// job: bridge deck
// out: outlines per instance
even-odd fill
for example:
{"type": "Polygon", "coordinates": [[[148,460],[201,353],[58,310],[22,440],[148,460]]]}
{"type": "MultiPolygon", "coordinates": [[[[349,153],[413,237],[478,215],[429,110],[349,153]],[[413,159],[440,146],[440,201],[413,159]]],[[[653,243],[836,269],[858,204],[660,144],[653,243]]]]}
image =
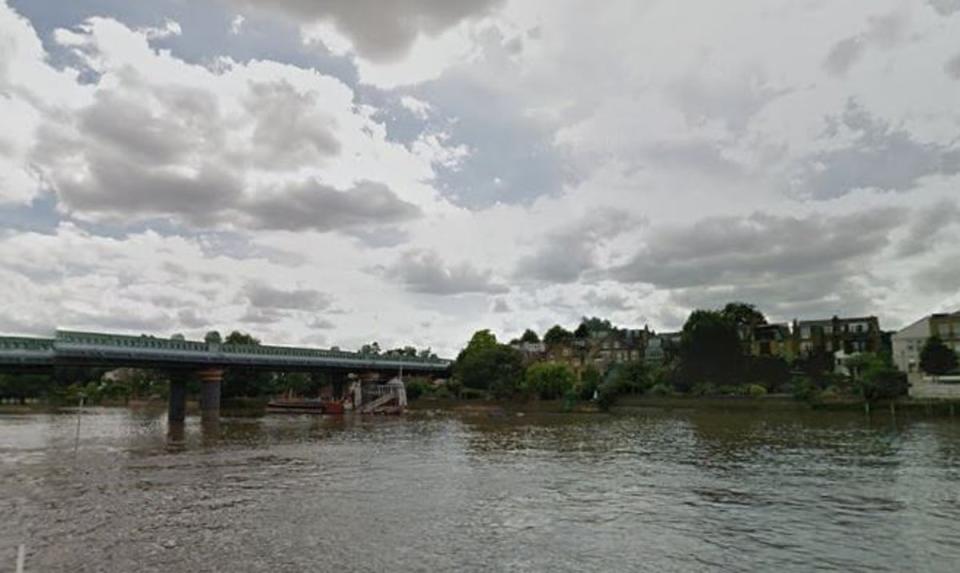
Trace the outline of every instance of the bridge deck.
{"type": "Polygon", "coordinates": [[[368,354],[338,350],[262,345],[241,345],[165,339],[148,336],[135,336],[58,330],[53,338],[0,337],[0,366],[48,366],[77,364],[111,366],[246,366],[255,368],[338,369],[403,369],[410,372],[443,372],[449,368],[451,361],[434,358],[368,354]]]}

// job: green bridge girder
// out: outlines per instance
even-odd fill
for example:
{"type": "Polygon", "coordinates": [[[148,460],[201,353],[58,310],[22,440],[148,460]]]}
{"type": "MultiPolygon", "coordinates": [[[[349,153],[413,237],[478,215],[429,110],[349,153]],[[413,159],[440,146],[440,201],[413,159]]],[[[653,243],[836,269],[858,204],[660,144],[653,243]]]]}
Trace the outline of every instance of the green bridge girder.
{"type": "Polygon", "coordinates": [[[0,336],[0,368],[41,367],[62,365],[166,367],[240,366],[268,369],[345,369],[402,370],[413,373],[442,373],[450,369],[451,361],[443,359],[365,354],[357,352],[312,348],[263,345],[240,345],[159,338],[145,335],[141,336],[58,330],[53,338],[40,338],[0,336]]]}

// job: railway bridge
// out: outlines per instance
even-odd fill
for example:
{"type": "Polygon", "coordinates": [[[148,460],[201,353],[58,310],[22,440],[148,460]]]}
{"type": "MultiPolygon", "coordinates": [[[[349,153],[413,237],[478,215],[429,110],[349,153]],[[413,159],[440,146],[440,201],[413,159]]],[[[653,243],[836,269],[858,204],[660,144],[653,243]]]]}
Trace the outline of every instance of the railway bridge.
{"type": "MultiPolygon", "coordinates": [[[[225,368],[240,367],[273,371],[328,372],[347,374],[393,373],[401,370],[406,373],[441,375],[449,370],[451,362],[445,359],[375,354],[316,348],[238,344],[170,339],[143,335],[139,336],[59,330],[51,338],[0,336],[0,371],[16,372],[33,371],[52,371],[58,367],[92,367],[115,368],[126,367],[160,369],[182,374],[195,374],[201,381],[200,408],[203,419],[219,418],[221,385],[225,368]]],[[[172,422],[184,421],[186,408],[186,376],[171,376],[168,417],[172,422]]]]}

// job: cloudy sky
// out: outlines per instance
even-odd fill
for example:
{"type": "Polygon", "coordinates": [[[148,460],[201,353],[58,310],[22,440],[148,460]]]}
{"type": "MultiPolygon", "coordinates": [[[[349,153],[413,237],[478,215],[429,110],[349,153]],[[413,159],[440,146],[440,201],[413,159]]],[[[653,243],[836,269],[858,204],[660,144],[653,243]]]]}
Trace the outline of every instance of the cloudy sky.
{"type": "Polygon", "coordinates": [[[199,336],[208,329],[247,329],[269,342],[351,347],[376,339],[384,346],[414,344],[452,355],[477,328],[489,327],[503,337],[599,314],[623,325],[675,330],[692,308],[716,306],[732,298],[756,303],[773,319],[875,314],[892,329],[930,312],[960,308],[960,0],[559,1],[555,0],[207,0],[0,0],[0,332],[38,335],[59,327],[199,336]]]}

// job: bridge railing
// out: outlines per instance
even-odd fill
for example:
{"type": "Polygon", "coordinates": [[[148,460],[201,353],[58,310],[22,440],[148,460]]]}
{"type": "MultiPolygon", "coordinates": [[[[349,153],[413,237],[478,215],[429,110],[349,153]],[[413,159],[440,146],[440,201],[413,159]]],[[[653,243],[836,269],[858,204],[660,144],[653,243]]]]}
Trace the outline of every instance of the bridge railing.
{"type": "Polygon", "coordinates": [[[53,351],[54,347],[54,340],[50,339],[23,337],[0,336],[0,350],[9,351],[25,351],[48,352],[53,351]]]}
{"type": "Polygon", "coordinates": [[[210,357],[217,356],[234,357],[238,359],[259,357],[272,358],[297,362],[313,359],[331,359],[339,361],[420,365],[440,367],[447,367],[450,363],[445,360],[415,356],[374,354],[337,350],[264,345],[229,344],[157,338],[150,336],[119,335],[73,331],[58,331],[55,341],[56,345],[75,345],[79,347],[87,346],[131,351],[143,350],[150,354],[159,353],[188,354],[203,353],[210,357]]]}

